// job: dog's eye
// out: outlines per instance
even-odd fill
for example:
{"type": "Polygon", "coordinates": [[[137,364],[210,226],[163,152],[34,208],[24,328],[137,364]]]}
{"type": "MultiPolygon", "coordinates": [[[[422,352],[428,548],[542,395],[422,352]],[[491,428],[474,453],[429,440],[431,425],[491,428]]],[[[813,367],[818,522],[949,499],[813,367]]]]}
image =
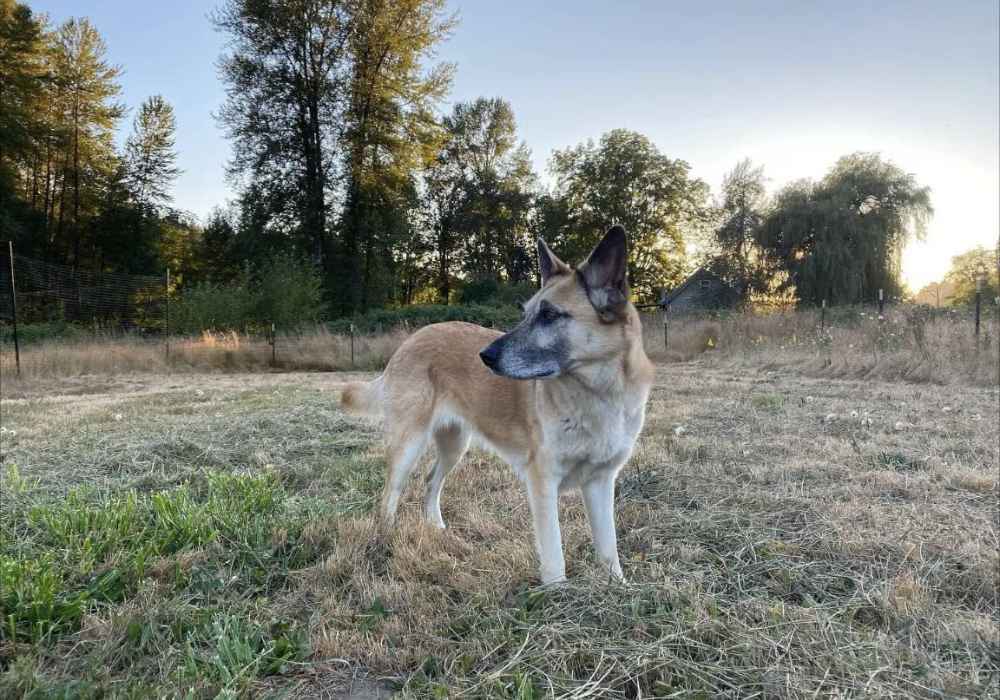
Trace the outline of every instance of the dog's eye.
{"type": "Polygon", "coordinates": [[[551,323],[566,315],[550,304],[544,302],[539,309],[538,318],[540,322],[547,323],[551,323]]]}

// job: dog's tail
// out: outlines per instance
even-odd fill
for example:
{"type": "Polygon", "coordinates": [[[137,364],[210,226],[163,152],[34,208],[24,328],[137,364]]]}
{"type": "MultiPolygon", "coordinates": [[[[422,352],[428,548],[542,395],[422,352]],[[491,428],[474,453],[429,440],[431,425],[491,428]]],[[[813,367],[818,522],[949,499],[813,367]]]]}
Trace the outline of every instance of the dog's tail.
{"type": "Polygon", "coordinates": [[[342,385],[340,403],[342,408],[348,412],[361,415],[378,416],[382,415],[384,411],[384,396],[383,377],[381,376],[370,382],[353,382],[342,385]]]}

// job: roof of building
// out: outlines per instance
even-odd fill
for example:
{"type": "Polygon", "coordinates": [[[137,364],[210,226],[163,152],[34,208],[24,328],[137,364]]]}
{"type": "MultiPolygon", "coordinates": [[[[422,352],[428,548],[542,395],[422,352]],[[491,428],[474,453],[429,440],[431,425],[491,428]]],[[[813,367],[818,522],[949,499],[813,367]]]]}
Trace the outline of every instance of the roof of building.
{"type": "Polygon", "coordinates": [[[717,275],[704,267],[701,267],[696,270],[683,282],[678,286],[663,296],[661,304],[669,304],[679,297],[687,288],[697,281],[704,279],[712,279],[724,284],[724,281],[717,275]]]}

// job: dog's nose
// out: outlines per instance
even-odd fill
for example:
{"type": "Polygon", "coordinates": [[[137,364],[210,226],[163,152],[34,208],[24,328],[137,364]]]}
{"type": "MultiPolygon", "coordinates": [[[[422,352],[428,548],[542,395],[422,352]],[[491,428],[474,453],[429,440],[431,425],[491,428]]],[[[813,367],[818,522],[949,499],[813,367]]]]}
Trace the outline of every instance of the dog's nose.
{"type": "Polygon", "coordinates": [[[485,365],[491,369],[496,369],[499,358],[499,351],[495,345],[496,344],[492,344],[479,353],[481,359],[485,365]]]}

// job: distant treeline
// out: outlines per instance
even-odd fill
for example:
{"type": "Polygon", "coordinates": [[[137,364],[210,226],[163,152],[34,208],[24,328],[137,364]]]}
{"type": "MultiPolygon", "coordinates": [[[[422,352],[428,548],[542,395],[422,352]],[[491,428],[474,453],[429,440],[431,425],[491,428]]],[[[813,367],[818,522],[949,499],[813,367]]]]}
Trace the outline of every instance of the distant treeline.
{"type": "MultiPolygon", "coordinates": [[[[347,317],[368,309],[426,303],[447,304],[533,285],[536,280],[534,239],[542,235],[566,260],[580,260],[610,223],[622,223],[630,233],[630,276],[637,301],[654,301],[697,265],[708,265],[737,288],[742,298],[781,296],[802,302],[853,303],[872,299],[880,287],[890,296],[901,296],[900,257],[907,240],[922,234],[931,210],[929,191],[895,165],[867,152],[845,156],[819,181],[801,180],[768,197],[763,169],[745,161],[734,166],[717,194],[690,173],[688,162],[663,155],[647,137],[621,128],[550,156],[551,186],[543,186],[533,170],[528,146],[519,140],[512,106],[501,98],[479,98],[440,112],[456,67],[430,60],[443,39],[458,28],[443,0],[320,0],[298,4],[225,0],[210,19],[229,41],[219,69],[228,95],[217,116],[234,147],[227,171],[239,195],[202,222],[173,208],[169,190],[177,175],[174,109],[156,94],[139,106],[123,150],[113,140],[128,110],[119,100],[121,68],[109,63],[103,40],[86,18],[52,26],[23,3],[0,0],[0,239],[13,239],[20,253],[88,270],[139,273],[174,271],[175,294],[210,300],[255,285],[294,279],[305,285],[310,316],[347,317]],[[292,275],[265,274],[271,264],[292,275]]],[[[261,315],[259,296],[234,299],[230,307],[261,315]]]]}

